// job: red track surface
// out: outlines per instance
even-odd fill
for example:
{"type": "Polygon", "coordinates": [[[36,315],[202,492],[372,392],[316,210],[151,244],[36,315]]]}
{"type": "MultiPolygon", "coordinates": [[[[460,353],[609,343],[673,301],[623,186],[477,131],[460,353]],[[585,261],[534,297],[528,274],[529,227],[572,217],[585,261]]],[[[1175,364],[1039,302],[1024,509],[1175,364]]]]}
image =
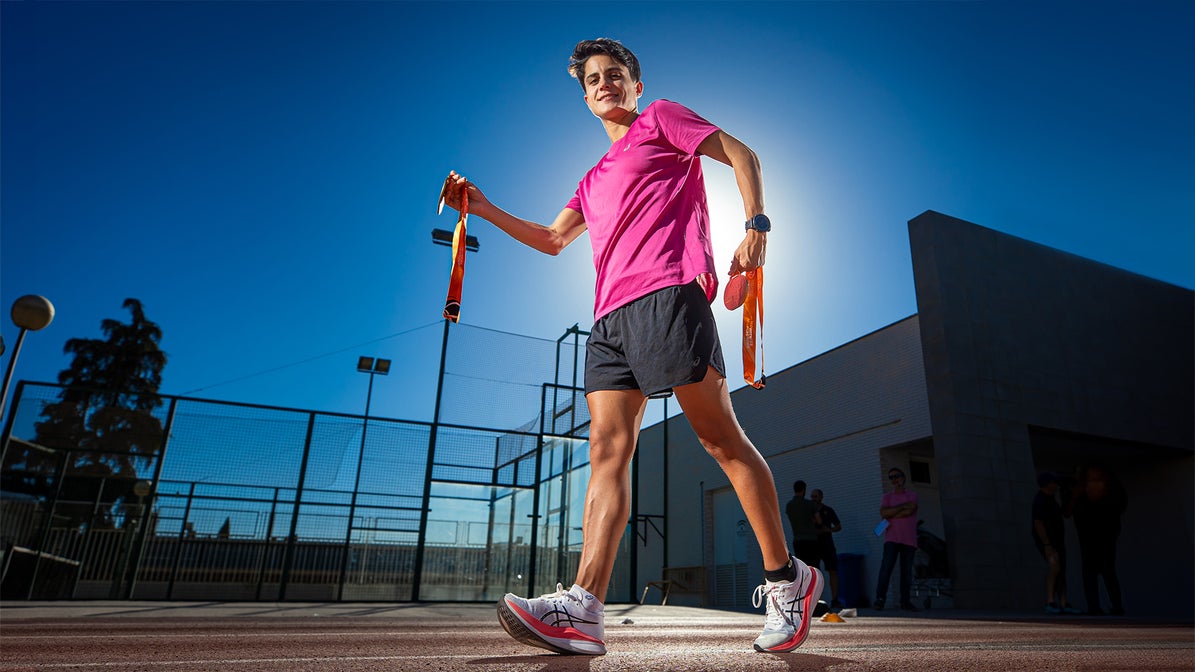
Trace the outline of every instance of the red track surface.
{"type": "Polygon", "coordinates": [[[815,622],[809,640],[793,654],[755,654],[750,644],[762,626],[763,616],[681,607],[614,605],[607,607],[607,655],[600,657],[559,656],[518,644],[505,635],[489,605],[427,605],[107,602],[103,603],[12,603],[0,605],[0,670],[185,672],[192,671],[263,672],[393,670],[495,672],[706,670],[722,672],[750,671],[967,670],[1009,672],[1013,670],[1195,670],[1195,628],[1190,624],[1164,624],[1124,619],[1005,617],[939,612],[923,618],[870,611],[840,624],[815,622]]]}

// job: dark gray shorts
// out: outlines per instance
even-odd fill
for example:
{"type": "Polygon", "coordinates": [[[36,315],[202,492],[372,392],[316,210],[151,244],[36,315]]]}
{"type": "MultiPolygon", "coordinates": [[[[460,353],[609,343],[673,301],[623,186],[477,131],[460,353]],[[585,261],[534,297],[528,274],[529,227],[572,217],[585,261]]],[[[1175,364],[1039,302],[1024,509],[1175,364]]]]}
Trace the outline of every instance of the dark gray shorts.
{"type": "Polygon", "coordinates": [[[711,365],[721,376],[726,374],[716,324],[704,291],[695,281],[685,285],[668,287],[649,294],[605,315],[594,326],[586,344],[585,391],[639,389],[646,397],[670,392],[673,387],[702,381],[711,365]]]}

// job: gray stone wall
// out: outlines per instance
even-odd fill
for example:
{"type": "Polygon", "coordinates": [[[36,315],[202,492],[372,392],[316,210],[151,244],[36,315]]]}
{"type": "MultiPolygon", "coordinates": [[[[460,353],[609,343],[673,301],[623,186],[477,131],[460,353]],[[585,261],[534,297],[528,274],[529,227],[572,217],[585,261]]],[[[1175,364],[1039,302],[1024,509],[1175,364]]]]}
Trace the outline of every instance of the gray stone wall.
{"type": "MultiPolygon", "coordinates": [[[[955,604],[965,608],[1023,608],[1039,605],[1042,586],[1022,580],[1028,567],[1040,574],[1027,530],[1036,467],[1030,425],[1171,449],[1188,456],[1193,449],[1192,414],[1195,407],[1195,298],[1192,291],[1061,252],[931,211],[908,222],[945,529],[955,563],[955,604]]],[[[1180,578],[1184,595],[1193,592],[1190,571],[1180,578]]],[[[1190,567],[1191,547],[1180,549],[1190,567]]]]}

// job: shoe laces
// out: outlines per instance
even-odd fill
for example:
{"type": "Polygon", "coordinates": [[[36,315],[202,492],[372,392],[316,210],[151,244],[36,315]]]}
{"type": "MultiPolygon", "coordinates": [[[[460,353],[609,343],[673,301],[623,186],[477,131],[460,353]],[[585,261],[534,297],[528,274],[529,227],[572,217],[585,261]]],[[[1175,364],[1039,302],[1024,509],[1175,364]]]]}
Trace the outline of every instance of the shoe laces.
{"type": "Polygon", "coordinates": [[[561,583],[557,583],[556,590],[554,593],[547,593],[540,596],[540,597],[545,599],[558,598],[562,597],[567,594],[569,594],[567,589],[565,589],[561,583]]]}
{"type": "Polygon", "coordinates": [[[795,621],[795,612],[799,610],[800,598],[794,597],[787,606],[780,603],[780,596],[783,588],[792,584],[766,582],[756,587],[752,597],[753,606],[758,609],[766,600],[766,607],[765,630],[777,630],[792,625],[795,621]]]}
{"type": "Polygon", "coordinates": [[[571,588],[566,589],[561,583],[557,583],[556,591],[552,593],[548,593],[540,596],[540,599],[551,600],[560,600],[567,599],[584,608],[584,605],[580,597],[571,592],[571,588]]]}

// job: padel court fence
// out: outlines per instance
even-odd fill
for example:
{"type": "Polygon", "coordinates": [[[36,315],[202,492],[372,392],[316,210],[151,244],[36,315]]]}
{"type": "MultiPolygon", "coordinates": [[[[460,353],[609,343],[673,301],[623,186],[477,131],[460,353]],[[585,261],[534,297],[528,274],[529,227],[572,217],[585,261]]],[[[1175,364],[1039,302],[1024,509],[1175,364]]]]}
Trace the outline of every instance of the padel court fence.
{"type": "MultiPolygon", "coordinates": [[[[588,413],[576,381],[581,332],[574,327],[554,342],[453,324],[451,349],[446,323],[436,422],[420,422],[158,395],[140,410],[125,396],[117,406],[113,395],[42,383],[19,382],[1,439],[4,447],[0,509],[4,599],[84,599],[494,601],[507,591],[539,594],[574,576],[579,558],[584,490],[588,475],[588,413]],[[475,357],[499,358],[508,369],[487,380],[452,373],[469,370],[475,357]],[[480,427],[465,422],[469,400],[487,399],[478,412],[492,424],[480,427]]],[[[629,529],[620,549],[611,590],[612,600],[628,600],[632,591],[629,529]]]]}

